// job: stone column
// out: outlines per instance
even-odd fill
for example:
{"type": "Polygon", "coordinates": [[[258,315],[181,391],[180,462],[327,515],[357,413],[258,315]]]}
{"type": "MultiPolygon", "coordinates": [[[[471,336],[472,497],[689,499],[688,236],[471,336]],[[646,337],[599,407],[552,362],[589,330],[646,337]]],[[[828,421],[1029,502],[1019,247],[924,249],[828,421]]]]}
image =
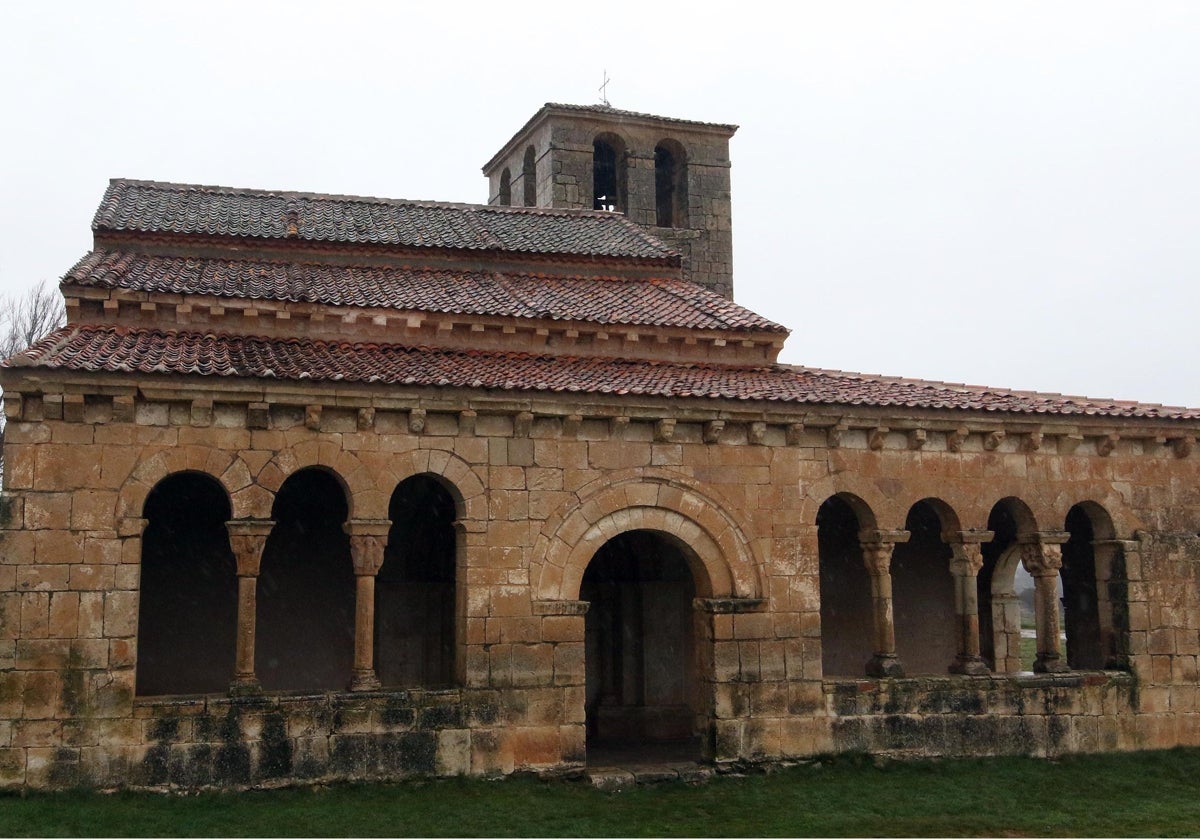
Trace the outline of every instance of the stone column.
{"type": "Polygon", "coordinates": [[[980,653],[978,594],[978,575],[983,565],[981,544],[990,541],[994,535],[992,531],[970,530],[943,534],[944,541],[950,546],[952,553],[950,571],[954,579],[955,591],[955,605],[958,629],[957,634],[957,655],[948,670],[952,673],[971,675],[985,675],[990,672],[980,653]]]}
{"type": "Polygon", "coordinates": [[[236,559],[238,582],[238,610],[236,644],[235,673],[230,688],[230,694],[256,693],[262,689],[255,673],[256,606],[257,578],[266,541],[275,523],[271,520],[245,520],[231,520],[226,523],[231,548],[236,559]]]}
{"type": "Polygon", "coordinates": [[[1062,546],[1069,538],[1069,533],[1064,531],[1036,532],[1021,544],[1021,557],[1024,567],[1035,578],[1035,615],[1037,642],[1037,653],[1033,668],[1038,673],[1066,672],[1069,668],[1062,656],[1060,638],[1060,607],[1057,592],[1058,579],[1062,564],[1062,546]]]}
{"type": "Polygon", "coordinates": [[[909,531],[862,530],[859,535],[865,565],[870,575],[872,607],[874,653],[866,664],[867,676],[886,677],[904,677],[903,668],[896,653],[892,588],[890,565],[894,544],[908,541],[909,531]]]}
{"type": "Polygon", "coordinates": [[[386,541],[391,524],[389,520],[354,520],[344,524],[344,530],[349,536],[356,583],[355,637],[353,675],[350,687],[350,691],[368,691],[378,689],[381,685],[374,668],[375,589],[375,578],[383,564],[386,541]]]}

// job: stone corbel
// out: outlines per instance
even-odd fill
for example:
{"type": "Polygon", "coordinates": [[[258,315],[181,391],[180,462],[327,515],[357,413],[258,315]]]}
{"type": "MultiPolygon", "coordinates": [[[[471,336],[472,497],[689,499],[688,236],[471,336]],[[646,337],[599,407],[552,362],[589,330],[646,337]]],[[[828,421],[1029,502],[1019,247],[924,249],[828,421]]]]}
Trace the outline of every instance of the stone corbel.
{"type": "Polygon", "coordinates": [[[269,428],[270,420],[269,405],[264,402],[252,402],[247,405],[246,414],[246,424],[248,429],[255,430],[264,430],[269,428]]]}
{"type": "Polygon", "coordinates": [[[675,418],[661,418],[654,423],[654,440],[657,442],[670,442],[673,438],[677,422],[675,418]]]}
{"type": "Polygon", "coordinates": [[[909,450],[918,451],[922,449],[926,445],[928,437],[927,430],[920,428],[909,430],[907,437],[907,445],[909,450]]]}
{"type": "Polygon", "coordinates": [[[562,438],[577,438],[582,425],[582,416],[578,414],[570,414],[565,417],[562,422],[562,438]]]}
{"type": "Polygon", "coordinates": [[[1173,453],[1176,458],[1181,459],[1189,457],[1193,452],[1195,445],[1195,436],[1180,436],[1182,437],[1171,438],[1169,442],[1173,453]]]}
{"type": "Polygon", "coordinates": [[[214,412],[214,405],[212,399],[204,398],[197,398],[192,400],[190,410],[190,419],[191,425],[202,428],[211,426],[213,422],[214,412]]]}
{"type": "Polygon", "coordinates": [[[359,432],[367,432],[372,430],[374,426],[375,416],[375,409],[372,407],[364,407],[357,410],[356,426],[359,432]]]}
{"type": "Polygon", "coordinates": [[[426,409],[415,408],[409,411],[408,424],[409,432],[415,435],[419,435],[423,433],[426,423],[426,409]]]}
{"type": "Polygon", "coordinates": [[[749,424],[747,432],[748,442],[753,445],[761,445],[765,444],[767,427],[766,423],[762,421],[754,421],[749,424]]]}
{"type": "Polygon", "coordinates": [[[304,424],[306,428],[312,431],[320,431],[323,406],[319,404],[313,404],[305,406],[305,415],[304,424]]]}
{"type": "Polygon", "coordinates": [[[961,452],[964,444],[969,436],[969,430],[965,426],[961,426],[947,433],[947,450],[951,452],[957,453],[961,452]]]}
{"type": "Polygon", "coordinates": [[[517,413],[514,417],[513,433],[514,437],[523,438],[528,438],[531,434],[534,416],[531,412],[525,411],[517,413]]]}
{"type": "Polygon", "coordinates": [[[1096,444],[1096,452],[1102,457],[1109,457],[1115,449],[1120,437],[1118,433],[1114,432],[1109,434],[1099,437],[1096,444]]]}
{"type": "Polygon", "coordinates": [[[888,427],[880,426],[869,430],[867,436],[868,448],[873,451],[879,451],[883,449],[888,434],[890,430],[888,427]]]}
{"type": "Polygon", "coordinates": [[[993,451],[997,450],[1006,437],[1006,432],[1002,429],[996,429],[984,435],[983,446],[986,451],[993,451]]]}
{"type": "Polygon", "coordinates": [[[703,428],[703,441],[707,444],[714,444],[719,443],[720,438],[725,426],[725,420],[711,420],[704,423],[703,428]]]}
{"type": "Polygon", "coordinates": [[[24,406],[24,400],[23,395],[17,392],[10,392],[4,396],[3,403],[5,418],[10,421],[17,421],[21,420],[24,406]]]}
{"type": "Polygon", "coordinates": [[[788,446],[796,446],[800,444],[805,428],[804,423],[800,422],[787,424],[785,435],[785,439],[788,446]]]}
{"type": "Polygon", "coordinates": [[[1040,450],[1043,442],[1043,434],[1039,429],[1026,434],[1022,442],[1022,450],[1026,452],[1035,452],[1040,450]]]}
{"type": "Polygon", "coordinates": [[[835,424],[827,429],[827,444],[829,448],[839,448],[841,443],[844,432],[848,430],[848,425],[844,420],[840,420],[835,424]]]}
{"type": "Polygon", "coordinates": [[[630,418],[627,416],[615,416],[610,418],[609,427],[610,425],[610,437],[614,440],[624,440],[630,423],[630,418]]]}

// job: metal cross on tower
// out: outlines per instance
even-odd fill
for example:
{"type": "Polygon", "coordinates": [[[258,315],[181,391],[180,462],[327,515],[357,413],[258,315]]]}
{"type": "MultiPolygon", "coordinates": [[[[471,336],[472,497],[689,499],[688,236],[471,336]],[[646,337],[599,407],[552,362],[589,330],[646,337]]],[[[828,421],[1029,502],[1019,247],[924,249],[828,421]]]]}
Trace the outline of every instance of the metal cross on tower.
{"type": "Polygon", "coordinates": [[[601,101],[604,106],[609,106],[610,104],[606,94],[606,88],[611,80],[607,75],[606,68],[603,72],[603,82],[599,89],[601,101]]]}

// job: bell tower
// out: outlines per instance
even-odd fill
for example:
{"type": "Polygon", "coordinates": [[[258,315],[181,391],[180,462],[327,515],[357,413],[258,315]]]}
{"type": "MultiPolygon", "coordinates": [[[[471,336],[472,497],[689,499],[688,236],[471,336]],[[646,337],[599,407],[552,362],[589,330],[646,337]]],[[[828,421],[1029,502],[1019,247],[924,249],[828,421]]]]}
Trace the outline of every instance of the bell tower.
{"type": "Polygon", "coordinates": [[[537,207],[604,210],[621,213],[681,253],[687,278],[727,297],[733,297],[731,201],[729,143],[738,126],[668,118],[616,109],[606,105],[577,106],[547,103],[482,168],[489,181],[489,204],[537,207]]]}

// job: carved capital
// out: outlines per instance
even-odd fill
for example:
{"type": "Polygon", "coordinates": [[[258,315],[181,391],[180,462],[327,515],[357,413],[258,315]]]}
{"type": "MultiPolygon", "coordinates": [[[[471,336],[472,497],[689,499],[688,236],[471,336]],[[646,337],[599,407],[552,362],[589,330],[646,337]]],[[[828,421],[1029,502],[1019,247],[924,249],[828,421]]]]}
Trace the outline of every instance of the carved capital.
{"type": "Polygon", "coordinates": [[[903,530],[872,530],[868,529],[860,532],[859,539],[865,566],[872,575],[877,576],[887,575],[890,571],[890,561],[895,543],[907,542],[911,532],[903,530]]]}
{"type": "Polygon", "coordinates": [[[351,554],[355,575],[376,575],[383,564],[384,553],[391,524],[389,520],[352,520],[343,524],[343,529],[350,538],[351,554]]]}
{"type": "Polygon", "coordinates": [[[238,577],[254,577],[258,575],[266,541],[275,523],[271,520],[233,520],[226,523],[231,549],[234,554],[237,566],[238,577]]]}
{"type": "Polygon", "coordinates": [[[984,564],[981,545],[975,542],[950,543],[952,554],[950,565],[951,571],[954,575],[973,577],[977,576],[984,564]]]}
{"type": "Polygon", "coordinates": [[[1056,574],[1062,566],[1062,557],[1061,544],[1067,540],[1058,538],[1070,536],[1064,532],[1042,532],[1037,534],[1029,541],[1021,544],[1021,556],[1022,564],[1029,573],[1035,576],[1050,576],[1056,574]]]}

